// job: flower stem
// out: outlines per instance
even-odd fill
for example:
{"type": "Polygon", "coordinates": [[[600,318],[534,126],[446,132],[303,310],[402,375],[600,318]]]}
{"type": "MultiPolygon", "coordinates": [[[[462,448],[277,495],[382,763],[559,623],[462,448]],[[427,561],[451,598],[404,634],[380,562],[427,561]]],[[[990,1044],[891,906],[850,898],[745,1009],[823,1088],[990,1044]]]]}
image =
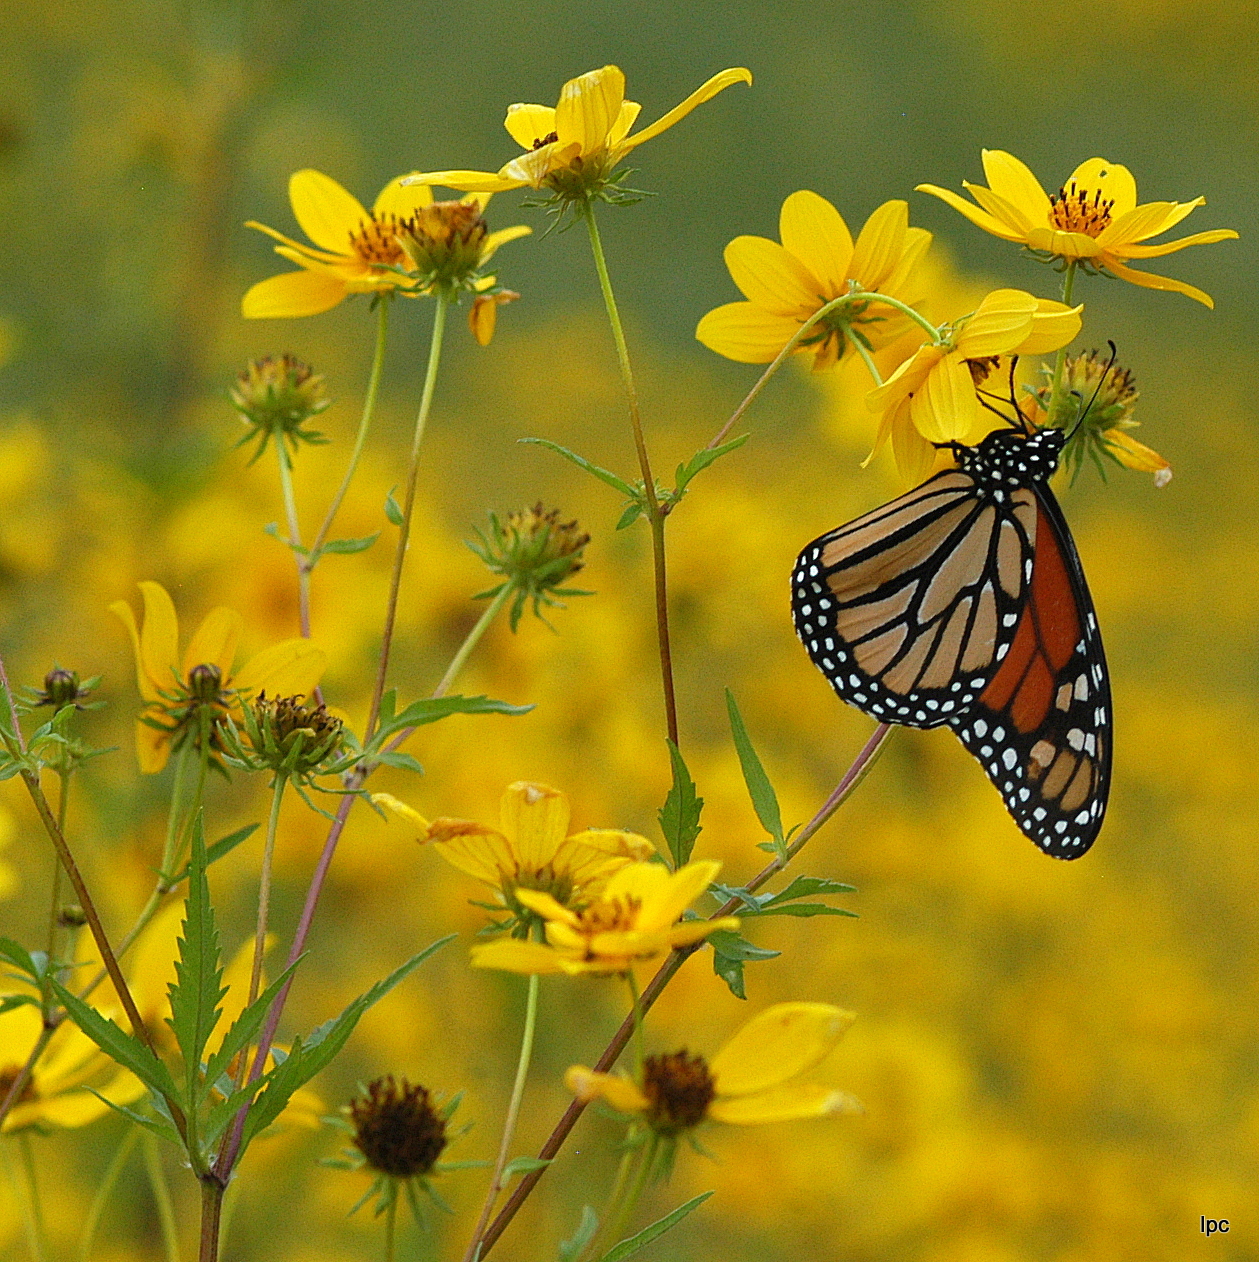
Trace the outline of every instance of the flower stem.
{"type": "Polygon", "coordinates": [[[377,675],[364,737],[365,741],[370,739],[376,728],[382,698],[385,688],[401,583],[413,514],[418,476],[419,452],[432,402],[441,352],[447,312],[453,296],[443,291],[437,298],[427,369],[410,454],[403,517],[394,559],[377,675]]]}
{"type": "Polygon", "coordinates": [[[299,586],[299,623],[300,633],[303,638],[310,638],[310,609],[311,569],[301,551],[302,545],[292,477],[292,462],[281,435],[276,437],[275,443],[281,488],[288,530],[288,540],[297,570],[299,586]]]}
{"type": "Polygon", "coordinates": [[[633,1039],[635,1066],[635,1081],[642,1087],[645,1077],[645,1047],[643,1023],[643,1008],[636,976],[631,968],[626,974],[632,1002],[630,1016],[633,1022],[633,1039]]]}
{"type": "Polygon", "coordinates": [[[845,336],[863,361],[877,388],[883,385],[883,378],[869,350],[850,328],[845,328],[845,336]]]}
{"type": "Polygon", "coordinates": [[[386,1213],[385,1229],[384,1262],[394,1262],[395,1254],[395,1237],[397,1206],[397,1197],[396,1193],[389,1201],[386,1213]]]}
{"type": "Polygon", "coordinates": [[[660,1139],[653,1131],[647,1140],[639,1165],[617,1212],[609,1220],[605,1240],[614,1248],[619,1242],[624,1232],[631,1221],[656,1162],[656,1157],[660,1139]]]}
{"type": "Polygon", "coordinates": [[[636,387],[626,341],[601,242],[593,205],[587,203],[582,214],[587,224],[596,269],[613,335],[622,376],[628,398],[633,437],[643,483],[647,514],[652,540],[657,632],[666,723],[669,738],[675,746],[679,743],[676,700],[669,628],[665,542],[665,511],[658,499],[642,426],[636,387]]]}
{"type": "Polygon", "coordinates": [[[359,464],[375,409],[386,348],[389,312],[391,301],[388,295],[382,294],[377,297],[378,320],[374,353],[363,409],[350,459],[340,485],[330,504],[324,519],[311,546],[310,557],[306,562],[308,573],[313,570],[319,559],[319,552],[329,533],[359,464]]]}
{"type": "MultiPolygon", "coordinates": [[[[787,860],[791,859],[853,793],[885,747],[892,730],[888,724],[879,724],[838,784],[812,818],[797,834],[787,852],[787,860]]],[[[481,1257],[485,1256],[515,1216],[542,1176],[544,1167],[524,1176],[485,1234],[481,1257]]],[[[666,959],[641,995],[641,1008],[644,1013],[651,1008],[682,965],[699,947],[695,945],[675,951],[666,959]]],[[[586,1102],[575,1098],[570,1104],[538,1153],[540,1159],[550,1161],[556,1156],[586,1107],[586,1102]]],[[[632,1037],[634,1022],[627,1016],[594,1067],[596,1072],[609,1072],[632,1037]]],[[[758,890],[785,865],[777,856],[745,886],[750,893],[758,890]]],[[[714,919],[732,914],[742,903],[733,897],[709,918],[714,919]]]]}
{"type": "Polygon", "coordinates": [[[158,1215],[166,1262],[180,1262],[178,1232],[173,1203],[162,1163],[157,1137],[149,1131],[145,1131],[142,1138],[143,1153],[148,1177],[158,1215]]]}
{"type": "Polygon", "coordinates": [[[201,1228],[198,1258],[198,1262],[218,1262],[219,1248],[219,1239],[223,1197],[225,1189],[218,1179],[212,1175],[206,1175],[201,1178],[202,1196],[201,1228]]]}
{"type": "Polygon", "coordinates": [[[80,1236],[78,1251],[79,1262],[92,1262],[96,1235],[103,1212],[126,1163],[140,1137],[141,1129],[138,1125],[128,1125],[126,1132],[106,1170],[92,1202],[80,1236]]]}
{"type": "MultiPolygon", "coordinates": [[[[277,773],[273,787],[272,803],[268,821],[259,880],[258,908],[251,976],[246,1007],[253,1004],[260,991],[268,923],[273,859],[282,799],[287,782],[287,777],[277,773]]],[[[240,1075],[242,1083],[248,1058],[243,1054],[240,1059],[240,1075]]]]}
{"type": "MultiPolygon", "coordinates": [[[[1058,348],[1056,356],[1049,403],[1045,417],[1051,424],[1057,414],[1057,409],[1062,391],[1062,384],[1065,368],[1066,346],[1058,348]]],[[[1062,284],[1062,302],[1067,305],[1071,304],[1077,265],[1077,261],[1073,259],[1067,265],[1062,284]]]]}
{"type": "MultiPolygon", "coordinates": [[[[56,957],[58,918],[60,909],[62,866],[58,857],[54,856],[46,951],[50,961],[56,957]]],[[[59,774],[59,789],[57,813],[57,824],[64,834],[68,808],[70,781],[73,771],[67,768],[59,774]]],[[[43,1011],[46,1019],[51,1009],[51,994],[46,986],[43,998],[43,1011]]],[[[58,981],[62,977],[58,972],[58,981]]]]}
{"type": "Polygon", "coordinates": [[[452,659],[444,675],[431,696],[435,698],[443,697],[452,685],[473,650],[513,592],[511,585],[506,583],[485,609],[478,621],[470,631],[452,659]]]}
{"type": "Polygon", "coordinates": [[[534,974],[529,977],[524,1027],[515,1078],[503,1129],[500,1145],[489,1189],[474,1231],[464,1256],[463,1262],[476,1262],[480,1254],[482,1238],[495,1204],[503,1189],[502,1182],[517,1124],[535,1040],[539,990],[539,976],[534,974]]]}
{"type": "Polygon", "coordinates": [[[42,1215],[39,1204],[33,1159],[28,1134],[24,1133],[16,1137],[16,1142],[21,1154],[20,1170],[14,1161],[10,1141],[6,1138],[0,1145],[0,1157],[3,1161],[16,1198],[20,1202],[29,1252],[33,1262],[46,1262],[46,1245],[42,1215]]]}

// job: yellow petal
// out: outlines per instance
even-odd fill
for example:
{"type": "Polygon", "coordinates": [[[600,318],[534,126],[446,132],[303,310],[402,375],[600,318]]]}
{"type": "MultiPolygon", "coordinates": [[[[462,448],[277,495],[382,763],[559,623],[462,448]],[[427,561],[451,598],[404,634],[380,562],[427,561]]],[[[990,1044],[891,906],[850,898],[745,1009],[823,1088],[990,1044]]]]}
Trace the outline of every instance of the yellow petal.
{"type": "Polygon", "coordinates": [[[1090,258],[1096,257],[1102,249],[1097,239],[1084,233],[1066,232],[1050,228],[1034,228],[1026,235],[1026,242],[1030,249],[1044,251],[1067,259],[1090,258]]]}
{"type": "Polygon", "coordinates": [[[910,415],[916,428],[928,442],[962,441],[968,439],[978,420],[979,405],[970,371],[961,355],[954,354],[943,359],[929,374],[923,386],[912,398],[910,415]]]}
{"type": "Polygon", "coordinates": [[[911,357],[902,362],[883,385],[872,390],[866,396],[866,407],[872,411],[884,411],[920,389],[931,371],[947,354],[946,348],[934,345],[923,345],[911,357]]]}
{"type": "Polygon", "coordinates": [[[411,218],[419,209],[432,205],[433,195],[429,185],[411,182],[415,176],[423,173],[414,171],[390,180],[377,196],[373,208],[373,215],[382,219],[389,216],[399,219],[411,218]]]}
{"type": "Polygon", "coordinates": [[[498,303],[494,299],[477,296],[469,309],[469,327],[476,341],[482,346],[488,346],[492,340],[496,325],[498,303]]]}
{"type": "Polygon", "coordinates": [[[903,200],[893,199],[880,206],[870,215],[857,238],[849,267],[849,274],[866,288],[877,290],[896,265],[903,251],[908,221],[908,204],[903,200]]]}
{"type": "Polygon", "coordinates": [[[160,1027],[161,1018],[167,1011],[167,987],[176,980],[175,964],[177,941],[185,911],[182,899],[173,899],[159,910],[137,939],[128,966],[128,979],[137,1007],[147,1023],[160,1027]]]}
{"type": "Polygon", "coordinates": [[[140,637],[133,610],[128,602],[120,600],[111,603],[109,608],[123,623],[131,638],[136,667],[138,688],[144,701],[159,701],[159,695],[157,691],[158,683],[151,678],[146,668],[140,645],[140,637]]]}
{"type": "Polygon", "coordinates": [[[169,758],[170,751],[171,733],[162,731],[138,719],[136,725],[136,738],[137,758],[141,772],[148,774],[155,774],[163,770],[169,758]]]}
{"type": "Polygon", "coordinates": [[[597,1072],[581,1065],[574,1065],[566,1071],[564,1081],[569,1090],[580,1100],[587,1103],[595,1099],[602,1099],[622,1113],[641,1113],[648,1108],[649,1102],[638,1087],[629,1078],[597,1072]]]}
{"type": "Polygon", "coordinates": [[[334,307],[347,296],[348,290],[345,281],[323,272],[303,270],[277,275],[257,283],[248,290],[242,299],[241,310],[243,318],[291,318],[319,314],[334,307]]]}
{"type": "Polygon", "coordinates": [[[623,101],[616,121],[609,135],[608,140],[610,147],[616,147],[622,142],[641,111],[641,104],[631,101],[623,101]]]}
{"type": "Polygon", "coordinates": [[[1201,303],[1209,308],[1214,308],[1213,299],[1203,291],[1182,281],[1155,275],[1127,267],[1112,256],[1107,255],[1102,257],[1106,269],[1117,277],[1142,287],[1163,291],[1179,292],[1201,303]]]}
{"type": "Polygon", "coordinates": [[[731,1099],[718,1098],[710,1104],[706,1115],[712,1120],[728,1124],[749,1125],[820,1117],[859,1114],[865,1112],[860,1103],[850,1094],[818,1084],[789,1084],[755,1095],[731,1099]]]}
{"type": "Polygon", "coordinates": [[[991,190],[981,185],[975,185],[964,181],[963,185],[983,210],[1018,234],[1022,239],[1034,225],[1019,208],[991,190]]]}
{"type": "Polygon", "coordinates": [[[143,597],[145,609],[139,637],[140,657],[145,671],[155,686],[168,691],[178,683],[178,626],[176,613],[170,597],[159,583],[144,580],[139,585],[143,597]]]}
{"type": "Polygon", "coordinates": [[[543,140],[556,130],[556,111],[554,107],[533,104],[517,103],[509,106],[503,125],[511,136],[523,149],[532,150],[538,140],[543,140]]]}
{"type": "Polygon", "coordinates": [[[296,638],[276,644],[254,656],[232,679],[232,687],[251,696],[265,690],[271,696],[307,695],[318,683],[326,666],[326,653],[306,639],[296,638]]]}
{"type": "Polygon", "coordinates": [[[704,939],[714,932],[721,930],[737,931],[741,922],[737,917],[723,917],[714,919],[691,920],[680,922],[668,930],[666,936],[667,944],[671,947],[681,947],[704,939]]]}
{"type": "Polygon", "coordinates": [[[906,230],[904,243],[901,255],[893,270],[882,284],[881,291],[893,297],[903,297],[904,291],[910,282],[914,271],[926,253],[933,239],[932,233],[920,228],[911,227],[906,230]]]}
{"type": "Polygon", "coordinates": [[[1110,451],[1121,464],[1130,469],[1154,474],[1156,486],[1163,487],[1171,480],[1172,472],[1170,464],[1163,456],[1120,429],[1112,429],[1104,432],[1102,437],[1110,451]]]}
{"type": "Polygon", "coordinates": [[[801,1002],[789,1002],[774,1005],[757,1014],[736,1031],[709,1063],[718,1095],[725,1097],[746,1095],[778,1085],[814,1067],[830,1053],[855,1019],[855,1014],[830,1004],[801,1002]]]}
{"type": "Polygon", "coordinates": [[[421,842],[428,840],[429,821],[407,804],[387,793],[372,793],[371,798],[372,803],[384,808],[397,815],[415,829],[421,842]]]}
{"type": "Polygon", "coordinates": [[[735,361],[746,363],[767,363],[774,359],[800,327],[802,320],[795,316],[781,315],[767,311],[751,302],[736,302],[719,307],[707,313],[699,322],[696,329],[696,338],[709,349],[735,361]]]}
{"type": "Polygon", "coordinates": [[[700,105],[735,83],[740,82],[752,85],[752,73],[744,68],[732,68],[719,73],[707,81],[680,104],[649,126],[626,140],[623,145],[627,151],[663,133],[700,105]]]}
{"type": "Polygon", "coordinates": [[[1025,291],[1014,289],[998,289],[986,295],[973,315],[968,319],[955,339],[956,353],[963,358],[980,358],[1007,353],[1015,348],[1030,333],[1033,317],[1037,309],[1036,299],[1025,291]]]}
{"type": "Polygon", "coordinates": [[[645,896],[636,925],[644,932],[667,928],[673,925],[687,908],[705,891],[721,869],[721,862],[712,860],[689,863],[668,876],[667,881],[645,896]]]}
{"type": "Polygon", "coordinates": [[[542,784],[520,781],[508,786],[501,800],[501,829],[511,841],[523,870],[538,870],[550,862],[567,833],[570,816],[569,800],[562,792],[542,784]]]}
{"type": "Polygon", "coordinates": [[[603,148],[619,116],[625,88],[624,75],[617,66],[607,65],[563,84],[556,110],[555,129],[560,145],[578,144],[580,154],[591,154],[603,148]]]}
{"type": "Polygon", "coordinates": [[[513,892],[520,903],[549,922],[557,922],[561,925],[570,927],[579,924],[578,917],[547,892],[520,887],[513,892]]]}
{"type": "Polygon", "coordinates": [[[643,862],[627,865],[620,869],[610,878],[603,897],[610,901],[617,898],[632,899],[645,903],[660,893],[671,879],[668,869],[659,864],[643,862]]]}
{"type": "Polygon", "coordinates": [[[216,666],[224,680],[230,677],[242,623],[241,615],[228,607],[218,606],[210,612],[193,635],[185,653],[183,663],[183,674],[186,679],[194,667],[205,664],[216,666]]]}
{"type": "Polygon", "coordinates": [[[506,164],[499,173],[499,178],[509,181],[504,187],[514,188],[527,185],[537,188],[551,171],[568,166],[581,152],[578,142],[562,143],[557,141],[530,152],[523,154],[506,164]]]}
{"type": "Polygon", "coordinates": [[[1220,229],[1193,234],[1187,237],[1156,245],[1141,245],[1133,244],[1114,249],[1114,255],[1123,258],[1146,258],[1160,256],[1176,252],[1189,246],[1214,243],[1228,239],[1237,239],[1239,234],[1232,229],[1220,229]]]}
{"type": "Polygon", "coordinates": [[[781,242],[785,249],[802,263],[816,281],[818,292],[828,300],[839,296],[846,288],[845,283],[853,253],[852,237],[840,213],[829,201],[808,190],[800,190],[785,199],[780,212],[779,228],[781,242]]]}
{"type": "Polygon", "coordinates": [[[319,250],[309,245],[299,242],[272,228],[259,222],[250,220],[245,222],[245,226],[258,230],[284,245],[287,250],[299,255],[304,259],[315,259],[326,262],[343,261],[347,256],[345,247],[335,253],[319,250]]]}
{"type": "Polygon", "coordinates": [[[436,850],[443,859],[458,869],[494,888],[501,888],[505,880],[511,879],[517,871],[515,856],[507,839],[498,831],[464,821],[437,819],[431,824],[429,836],[436,850]],[[463,825],[457,828],[447,827],[453,824],[463,825]]]}
{"type": "Polygon", "coordinates": [[[531,234],[533,229],[527,225],[517,225],[510,228],[499,230],[488,235],[482,248],[480,264],[484,266],[502,245],[531,234]]]}
{"type": "Polygon", "coordinates": [[[818,283],[798,260],[778,243],[758,236],[743,235],[731,240],[724,252],[724,259],[733,279],[746,298],[764,310],[776,315],[804,318],[816,311],[824,300],[817,290],[818,283]]]}
{"type": "Polygon", "coordinates": [[[447,170],[438,172],[427,173],[415,178],[416,182],[431,186],[439,186],[463,192],[496,192],[512,190],[530,181],[524,179],[516,179],[498,172],[482,172],[467,170],[447,170]]]}
{"type": "Polygon", "coordinates": [[[1070,187],[1074,182],[1077,192],[1084,191],[1089,202],[1093,202],[1095,196],[1112,202],[1110,213],[1112,220],[1126,214],[1137,206],[1137,194],[1135,180],[1128,168],[1101,158],[1092,158],[1079,165],[1064,186],[1070,196],[1070,187]]]}
{"type": "Polygon", "coordinates": [[[1021,354],[1042,354],[1057,350],[1072,341],[1079,333],[1082,323],[1082,304],[1073,308],[1053,300],[1039,299],[1029,335],[1014,349],[1021,354]]]}
{"type": "Polygon", "coordinates": [[[473,947],[471,953],[473,967],[497,969],[525,974],[552,974],[566,971],[558,954],[542,944],[508,939],[501,940],[473,947]]]}
{"type": "Polygon", "coordinates": [[[638,834],[618,829],[589,829],[569,836],[566,843],[590,848],[608,856],[629,858],[641,862],[649,860],[657,851],[648,839],[638,834]]]}
{"type": "Polygon", "coordinates": [[[982,229],[1002,239],[1013,242],[1020,242],[1024,240],[1023,234],[1012,226],[1004,223],[959,195],[949,190],[930,184],[920,184],[915,187],[915,191],[926,192],[941,199],[982,229]]]}
{"type": "Polygon", "coordinates": [[[371,217],[359,201],[332,178],[314,169],[303,169],[290,176],[289,191],[294,216],[310,240],[324,249],[344,254],[348,250],[350,238],[371,217]]]}
{"type": "Polygon", "coordinates": [[[1047,223],[1050,207],[1049,198],[1033,173],[1024,163],[1006,151],[996,150],[982,150],[982,161],[990,189],[1007,203],[1016,208],[1031,225],[1047,223]]]}
{"type": "Polygon", "coordinates": [[[937,449],[922,436],[912,421],[912,404],[906,399],[894,412],[891,428],[891,439],[894,458],[898,472],[907,482],[915,485],[923,480],[930,474],[938,456],[937,449]]]}

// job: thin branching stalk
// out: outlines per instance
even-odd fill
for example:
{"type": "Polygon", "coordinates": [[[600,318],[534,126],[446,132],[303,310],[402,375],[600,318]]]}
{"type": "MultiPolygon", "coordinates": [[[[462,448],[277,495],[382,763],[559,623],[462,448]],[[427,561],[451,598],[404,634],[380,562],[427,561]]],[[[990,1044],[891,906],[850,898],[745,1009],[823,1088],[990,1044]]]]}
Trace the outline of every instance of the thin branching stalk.
{"type": "MultiPolygon", "coordinates": [[[[483,611],[480,617],[452,659],[444,675],[432,694],[435,699],[445,696],[447,692],[462,669],[471,653],[506,602],[515,593],[511,583],[504,583],[500,591],[483,611]]],[[[404,732],[402,739],[408,734],[404,732]]]]}
{"type": "Polygon", "coordinates": [[[93,1262],[95,1247],[95,1239],[104,1210],[126,1163],[140,1137],[141,1127],[129,1123],[127,1129],[104,1174],[95,1194],[81,1233],[78,1248],[78,1262],[93,1262]]]}
{"type": "MultiPolygon", "coordinates": [[[[792,859],[854,792],[886,745],[893,729],[888,724],[879,724],[836,787],[809,822],[802,827],[787,850],[787,860],[792,859]]],[[[480,1258],[485,1257],[529,1196],[544,1172],[544,1167],[525,1174],[485,1234],[480,1258]]],[[[671,953],[641,995],[641,1009],[644,1014],[651,1008],[682,965],[700,947],[698,943],[671,953]]],[[[556,1156],[587,1106],[585,1101],[574,1098],[538,1153],[539,1159],[549,1161],[556,1156]]],[[[594,1067],[596,1072],[609,1072],[633,1036],[634,1022],[632,1013],[623,1022],[594,1067]]],[[[750,893],[758,890],[786,865],[777,855],[745,887],[750,893]]],[[[733,897],[709,917],[713,919],[733,914],[742,903],[733,897]]]]}
{"type": "Polygon", "coordinates": [[[292,474],[292,461],[281,434],[277,434],[274,443],[288,531],[288,540],[294,559],[298,576],[299,590],[299,623],[300,633],[303,638],[310,638],[311,631],[310,612],[311,568],[307,563],[302,544],[292,474]]]}
{"type": "Polygon", "coordinates": [[[583,209],[601,290],[612,331],[621,372],[628,399],[633,438],[643,483],[647,517],[652,540],[657,635],[666,723],[669,738],[676,747],[679,743],[676,698],[670,640],[665,543],[665,510],[658,499],[643,430],[636,387],[627,345],[601,242],[593,205],[587,204],[583,209]]]}
{"type": "Polygon", "coordinates": [[[0,1103],[0,1126],[1,1128],[10,1111],[18,1101],[31,1077],[35,1066],[43,1054],[54,1032],[64,1018],[64,1013],[60,1012],[46,1016],[42,1030],[26,1060],[0,1103]]]}
{"type": "Polygon", "coordinates": [[[861,358],[877,388],[884,384],[882,376],[869,350],[862,341],[850,328],[845,328],[845,337],[861,358]]]}
{"type": "Polygon", "coordinates": [[[165,1262],[180,1262],[178,1231],[173,1202],[163,1166],[157,1137],[146,1130],[142,1137],[143,1154],[148,1178],[158,1216],[164,1250],[165,1262]]]}
{"type": "Polygon", "coordinates": [[[218,1262],[220,1225],[222,1213],[222,1205],[225,1189],[222,1183],[210,1173],[201,1178],[202,1198],[201,1227],[198,1258],[198,1262],[218,1262]]]}
{"type": "Polygon", "coordinates": [[[643,1148],[639,1164],[619,1206],[605,1224],[606,1230],[605,1243],[613,1247],[619,1242],[632,1219],[655,1165],[660,1141],[658,1135],[651,1131],[643,1148]]]}
{"type": "Polygon", "coordinates": [[[17,1146],[20,1151],[20,1161],[14,1161],[10,1142],[0,1143],[0,1153],[3,1157],[9,1178],[21,1207],[28,1248],[32,1262],[47,1262],[46,1241],[29,1135],[25,1133],[17,1137],[17,1146]]]}
{"type": "MultiPolygon", "coordinates": [[[[62,867],[59,859],[54,855],[46,951],[50,961],[56,957],[57,935],[60,908],[62,867]]],[[[57,814],[58,825],[64,835],[68,808],[70,784],[73,772],[71,768],[67,768],[59,774],[59,788],[57,814]]],[[[49,1010],[49,997],[46,993],[44,1006],[46,1018],[49,1010]]]]}
{"type": "MultiPolygon", "coordinates": [[[[1051,392],[1047,410],[1047,417],[1052,420],[1056,415],[1061,395],[1067,351],[1065,345],[1057,350],[1052,380],[1051,392]]],[[[1062,301],[1067,307],[1071,305],[1078,260],[1073,259],[1067,264],[1062,283],[1062,301]]]]}

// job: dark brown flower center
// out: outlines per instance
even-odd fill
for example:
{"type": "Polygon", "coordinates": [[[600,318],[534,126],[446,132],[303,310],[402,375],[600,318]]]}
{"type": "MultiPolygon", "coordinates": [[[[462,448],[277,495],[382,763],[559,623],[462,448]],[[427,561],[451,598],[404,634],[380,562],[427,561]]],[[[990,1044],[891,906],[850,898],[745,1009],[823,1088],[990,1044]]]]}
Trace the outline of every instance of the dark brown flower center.
{"type": "Polygon", "coordinates": [[[350,1106],[350,1114],[356,1128],[354,1141],[371,1168],[393,1178],[405,1179],[430,1174],[447,1142],[445,1120],[434,1107],[428,1090],[422,1086],[409,1084],[405,1078],[396,1081],[390,1074],[369,1084],[366,1095],[355,1099],[350,1106]]]}
{"type": "Polygon", "coordinates": [[[1113,199],[1103,199],[1099,188],[1090,195],[1087,189],[1080,189],[1072,182],[1051,196],[1050,221],[1053,226],[1063,231],[1083,234],[1095,238],[1110,224],[1113,199]]]}
{"type": "Polygon", "coordinates": [[[649,1102],[647,1121],[657,1134],[672,1136],[693,1128],[705,1119],[708,1108],[716,1094],[714,1081],[706,1061],[701,1055],[689,1055],[685,1049],[675,1053],[647,1057],[645,1062],[643,1090],[649,1102]]]}
{"type": "Polygon", "coordinates": [[[535,151],[547,145],[558,141],[558,135],[556,131],[552,131],[545,136],[537,138],[533,141],[532,148],[535,151]]]}
{"type": "Polygon", "coordinates": [[[398,217],[390,213],[377,217],[374,213],[369,220],[362,221],[358,231],[351,234],[350,241],[352,250],[365,264],[372,265],[401,266],[405,263],[405,256],[396,238],[400,223],[398,217]]]}

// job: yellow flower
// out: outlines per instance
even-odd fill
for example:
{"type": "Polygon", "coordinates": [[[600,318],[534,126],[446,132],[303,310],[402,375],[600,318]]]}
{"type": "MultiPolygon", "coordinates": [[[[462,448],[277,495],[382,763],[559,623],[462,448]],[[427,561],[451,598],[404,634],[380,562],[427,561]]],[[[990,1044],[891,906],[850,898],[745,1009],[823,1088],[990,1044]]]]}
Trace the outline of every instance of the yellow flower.
{"type": "Polygon", "coordinates": [[[793,1002],[774,1005],[745,1023],[710,1061],[684,1053],[647,1057],[642,1086],[622,1076],[600,1073],[579,1065],[571,1067],[564,1076],[567,1087],[585,1102],[600,1097],[620,1112],[642,1116],[654,1132],[671,1138],[707,1120],[743,1125],[862,1112],[854,1097],[819,1083],[794,1081],[828,1056],[855,1018],[852,1013],[828,1004],[793,1002]]]}
{"type": "Polygon", "coordinates": [[[934,460],[934,444],[974,441],[984,417],[977,390],[993,371],[1001,355],[1051,352],[1071,341],[1079,331],[1081,306],[1073,308],[1014,289],[1000,289],[987,294],[975,312],[944,328],[941,343],[922,345],[884,384],[867,394],[867,407],[883,414],[872,455],[891,439],[901,472],[915,477],[934,460]]]}
{"type": "Polygon", "coordinates": [[[303,169],[290,177],[290,199],[295,217],[315,246],[305,245],[253,220],[246,224],[280,241],[275,252],[303,269],[271,277],[252,286],[242,299],[242,314],[248,318],[293,317],[316,314],[331,309],[351,293],[401,293],[412,298],[426,292],[433,277],[409,277],[403,273],[413,261],[406,247],[408,243],[425,256],[439,252],[445,266],[457,236],[461,261],[473,268],[486,264],[500,245],[532,231],[526,225],[489,233],[480,214],[489,196],[466,198],[461,202],[435,203],[431,189],[424,185],[403,184],[404,176],[393,179],[383,188],[370,213],[336,181],[314,169],[303,169]],[[470,249],[466,244],[469,232],[475,238],[470,249]]]}
{"type": "Polygon", "coordinates": [[[585,905],[617,869],[653,854],[651,842],[637,834],[613,829],[589,829],[568,836],[570,809],[566,794],[545,785],[521,781],[509,785],[501,799],[501,831],[470,821],[442,817],[430,822],[403,802],[385,793],[373,794],[373,802],[394,812],[418,828],[421,843],[429,842],[452,865],[495,890],[505,909],[520,921],[532,918],[521,892],[542,892],[562,907],[585,905]]]}
{"type": "Polygon", "coordinates": [[[142,629],[137,627],[135,616],[126,600],[109,605],[130,633],[136,661],[138,686],[145,705],[136,727],[137,754],[142,772],[156,773],[166,765],[171,749],[196,736],[197,713],[201,705],[211,706],[215,721],[231,709],[239,709],[241,697],[263,691],[282,696],[309,693],[319,681],[326,664],[326,654],[305,638],[288,639],[257,654],[234,675],[231,671],[243,619],[236,611],[218,606],[207,615],[192,638],[180,664],[177,615],[167,591],[157,582],[140,582],[145,609],[142,629]]]}
{"type": "Polygon", "coordinates": [[[672,873],[657,863],[629,863],[612,874],[597,899],[579,910],[566,907],[548,893],[518,887],[515,898],[545,921],[547,944],[503,939],[473,948],[473,965],[524,973],[625,974],[637,965],[658,961],[674,949],[698,942],[717,930],[738,928],[739,921],[732,917],[678,922],[681,914],[704,892],[720,870],[720,862],[702,861],[689,864],[672,873]]]}
{"type": "Polygon", "coordinates": [[[507,132],[527,151],[494,173],[455,169],[421,176],[423,182],[465,191],[490,193],[525,187],[549,187],[567,197],[581,198],[603,187],[619,162],[637,146],[663,133],[701,104],[736,82],[752,83],[751,72],[742,68],[729,69],[711,78],[685,100],[653,124],[632,135],[628,134],[642,106],[624,99],[625,79],[619,67],[608,65],[564,83],[556,108],[532,104],[510,105],[505,121],[507,132]]]}
{"type": "Polygon", "coordinates": [[[1126,167],[1095,157],[1081,164],[1055,196],[1048,196],[1030,169],[1011,154],[998,150],[984,150],[982,156],[989,187],[963,182],[978,206],[950,191],[931,184],[918,185],[916,189],[936,195],[985,230],[1005,240],[1023,244],[1033,250],[1108,273],[1142,287],[1180,292],[1212,308],[1213,300],[1201,290],[1180,281],[1132,269],[1124,261],[1166,255],[1191,245],[1212,243],[1239,236],[1233,229],[1212,230],[1154,246],[1141,243],[1174,227],[1206,200],[1201,196],[1188,203],[1155,202],[1138,205],[1135,179],[1126,167]]]}
{"type": "Polygon", "coordinates": [[[909,319],[894,308],[860,298],[861,291],[878,291],[914,306],[919,296],[909,292],[915,268],[931,242],[931,233],[908,226],[908,203],[893,199],[871,214],[855,243],[844,220],[832,204],[815,193],[802,189],[788,197],[780,210],[780,244],[758,236],[739,236],[726,247],[724,258],[733,280],[749,301],[721,305],[701,318],[695,337],[713,351],[743,363],[764,363],[774,359],[803,323],[827,303],[852,291],[854,298],[814,325],[796,349],[815,351],[814,370],[829,368],[848,350],[847,329],[873,350],[903,333],[909,319]]]}

